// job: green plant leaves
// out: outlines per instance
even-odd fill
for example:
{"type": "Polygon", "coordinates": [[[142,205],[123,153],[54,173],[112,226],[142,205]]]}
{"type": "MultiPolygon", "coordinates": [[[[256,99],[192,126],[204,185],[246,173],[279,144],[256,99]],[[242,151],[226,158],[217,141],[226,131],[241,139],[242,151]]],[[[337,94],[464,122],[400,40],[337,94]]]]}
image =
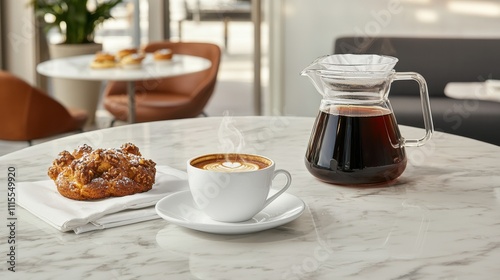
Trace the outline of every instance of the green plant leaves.
{"type": "Polygon", "coordinates": [[[94,11],[89,10],[88,0],[32,0],[30,4],[34,7],[35,12],[35,16],[43,21],[45,25],[44,29],[47,33],[51,28],[57,28],[62,32],[61,24],[65,22],[65,31],[66,39],[64,43],[69,44],[89,43],[93,42],[95,29],[106,20],[112,18],[111,11],[116,5],[120,4],[123,0],[96,1],[96,7],[94,11]],[[45,16],[47,14],[51,14],[54,18],[54,22],[47,22],[45,16]]]}

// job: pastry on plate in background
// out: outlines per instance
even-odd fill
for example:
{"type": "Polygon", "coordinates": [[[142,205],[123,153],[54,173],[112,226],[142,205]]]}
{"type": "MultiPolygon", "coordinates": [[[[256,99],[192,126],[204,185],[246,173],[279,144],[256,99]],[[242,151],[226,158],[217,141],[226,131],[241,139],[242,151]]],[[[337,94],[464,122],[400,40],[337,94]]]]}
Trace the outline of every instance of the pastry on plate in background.
{"type": "Polygon", "coordinates": [[[103,69],[112,68],[116,66],[115,57],[114,55],[104,52],[97,52],[95,55],[94,60],[91,62],[90,67],[94,69],[103,69]]]}
{"type": "Polygon", "coordinates": [[[142,67],[142,61],[144,60],[145,56],[140,54],[132,54],[124,57],[120,62],[121,67],[125,69],[137,69],[142,67]]]}
{"type": "Polygon", "coordinates": [[[173,53],[171,49],[165,48],[164,49],[160,49],[156,51],[153,53],[154,61],[158,63],[169,63],[171,62],[173,57],[173,53]]]}
{"type": "Polygon", "coordinates": [[[119,50],[116,54],[116,60],[120,62],[121,62],[122,59],[128,56],[133,54],[137,54],[138,52],[138,50],[134,48],[127,48],[129,49],[125,49],[119,50]]]}

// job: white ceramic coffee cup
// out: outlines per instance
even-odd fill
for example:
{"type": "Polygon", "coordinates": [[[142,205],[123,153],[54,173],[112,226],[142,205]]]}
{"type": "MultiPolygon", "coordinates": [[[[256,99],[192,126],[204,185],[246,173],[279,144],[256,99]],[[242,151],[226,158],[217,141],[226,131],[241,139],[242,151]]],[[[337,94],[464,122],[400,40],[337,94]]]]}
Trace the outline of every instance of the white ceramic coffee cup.
{"type": "Polygon", "coordinates": [[[202,160],[206,160],[209,157],[214,157],[225,156],[225,154],[210,154],[196,157],[187,161],[187,166],[188,180],[191,193],[196,206],[207,215],[214,220],[224,222],[239,222],[249,220],[287,190],[291,183],[291,176],[289,172],[285,170],[275,170],[275,165],[274,161],[266,157],[258,155],[242,154],[230,154],[240,156],[244,159],[262,160],[266,166],[257,170],[246,170],[251,168],[236,170],[232,170],[232,167],[238,166],[238,161],[227,160],[228,166],[221,169],[213,170],[208,170],[193,166],[202,160]],[[269,197],[273,179],[280,174],[286,175],[286,184],[276,193],[269,197]]]}

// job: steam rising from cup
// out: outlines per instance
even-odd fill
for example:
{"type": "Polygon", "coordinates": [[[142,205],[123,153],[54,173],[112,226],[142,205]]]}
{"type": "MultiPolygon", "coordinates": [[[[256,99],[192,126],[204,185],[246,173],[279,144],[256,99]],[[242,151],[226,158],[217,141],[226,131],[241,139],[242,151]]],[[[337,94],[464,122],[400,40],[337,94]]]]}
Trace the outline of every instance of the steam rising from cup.
{"type": "Polygon", "coordinates": [[[219,147],[222,152],[227,153],[240,153],[245,145],[244,137],[242,133],[236,128],[234,118],[230,115],[228,111],[224,111],[224,116],[220,125],[218,133],[219,143],[219,147]]]}
{"type": "MultiPolygon", "coordinates": [[[[245,142],[243,134],[240,130],[236,128],[234,118],[230,115],[228,111],[225,111],[223,115],[224,115],[218,131],[219,144],[219,148],[226,156],[226,161],[222,165],[227,168],[240,167],[242,163],[232,161],[228,159],[229,154],[234,154],[241,153],[245,146],[245,142]]],[[[238,159],[239,161],[244,162],[242,159],[238,159]]]]}

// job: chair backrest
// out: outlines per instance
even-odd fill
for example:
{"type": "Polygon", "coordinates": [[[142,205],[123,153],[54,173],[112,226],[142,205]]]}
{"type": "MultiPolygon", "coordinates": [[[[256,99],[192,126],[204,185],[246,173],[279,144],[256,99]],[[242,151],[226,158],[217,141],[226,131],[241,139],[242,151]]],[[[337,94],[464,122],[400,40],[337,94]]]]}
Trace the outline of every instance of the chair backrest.
{"type": "Polygon", "coordinates": [[[0,139],[6,140],[19,141],[30,140],[52,136],[69,131],[73,126],[73,119],[65,107],[40,90],[32,86],[15,76],[5,71],[0,71],[0,139]]]}
{"type": "MultiPolygon", "coordinates": [[[[403,72],[411,71],[420,73],[426,79],[430,95],[444,97],[444,88],[448,82],[476,82],[488,79],[500,79],[500,58],[498,54],[500,49],[500,39],[451,38],[398,37],[340,37],[335,40],[334,47],[334,53],[366,53],[396,56],[399,60],[395,67],[396,71],[403,72]]],[[[400,95],[418,94],[418,87],[415,83],[407,81],[399,81],[391,86],[391,94],[400,95]]]]}
{"type": "MultiPolygon", "coordinates": [[[[144,52],[153,52],[162,49],[167,48],[171,49],[174,54],[182,54],[203,57],[211,61],[211,67],[206,70],[198,72],[169,78],[159,79],[154,91],[163,91],[163,89],[168,92],[173,90],[177,93],[181,93],[189,95],[193,98],[193,105],[200,114],[207,103],[215,87],[219,67],[221,58],[221,52],[220,47],[212,43],[196,42],[180,42],[162,41],[160,42],[154,42],[150,43],[144,47],[144,52]]],[[[151,87],[151,82],[147,84],[151,87]]]]}

